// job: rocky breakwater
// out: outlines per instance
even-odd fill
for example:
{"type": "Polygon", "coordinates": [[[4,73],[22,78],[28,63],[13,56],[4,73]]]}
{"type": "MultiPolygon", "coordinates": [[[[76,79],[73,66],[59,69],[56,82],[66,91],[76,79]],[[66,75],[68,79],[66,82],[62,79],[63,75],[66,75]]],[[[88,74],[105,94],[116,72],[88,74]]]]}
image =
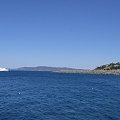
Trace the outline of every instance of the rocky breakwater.
{"type": "Polygon", "coordinates": [[[64,71],[59,71],[59,73],[72,73],[85,74],[109,74],[120,75],[120,70],[62,70],[64,71]]]}

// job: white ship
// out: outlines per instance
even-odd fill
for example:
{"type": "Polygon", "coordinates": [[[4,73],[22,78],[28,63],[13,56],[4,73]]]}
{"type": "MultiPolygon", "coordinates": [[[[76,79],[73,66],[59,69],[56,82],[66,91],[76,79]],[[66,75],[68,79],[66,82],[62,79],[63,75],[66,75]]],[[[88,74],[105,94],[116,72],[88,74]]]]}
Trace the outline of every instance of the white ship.
{"type": "Polygon", "coordinates": [[[6,68],[0,67],[0,71],[10,71],[6,68]]]}

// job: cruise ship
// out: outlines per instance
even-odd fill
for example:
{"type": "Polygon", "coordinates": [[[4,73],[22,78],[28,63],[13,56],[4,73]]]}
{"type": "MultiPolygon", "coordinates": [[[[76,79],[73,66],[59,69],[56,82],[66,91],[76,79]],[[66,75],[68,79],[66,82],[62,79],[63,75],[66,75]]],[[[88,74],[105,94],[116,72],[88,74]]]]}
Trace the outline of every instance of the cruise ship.
{"type": "Polygon", "coordinates": [[[10,71],[6,68],[0,67],[0,71],[10,71]]]}

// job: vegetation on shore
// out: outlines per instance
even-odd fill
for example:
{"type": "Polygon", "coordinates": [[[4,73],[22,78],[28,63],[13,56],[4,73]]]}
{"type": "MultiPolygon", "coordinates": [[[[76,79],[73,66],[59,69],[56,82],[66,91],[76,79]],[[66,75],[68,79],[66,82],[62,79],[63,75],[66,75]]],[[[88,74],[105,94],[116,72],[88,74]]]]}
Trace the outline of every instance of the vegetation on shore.
{"type": "Polygon", "coordinates": [[[101,66],[96,68],[95,70],[120,70],[120,62],[116,63],[112,63],[104,65],[101,66]]]}

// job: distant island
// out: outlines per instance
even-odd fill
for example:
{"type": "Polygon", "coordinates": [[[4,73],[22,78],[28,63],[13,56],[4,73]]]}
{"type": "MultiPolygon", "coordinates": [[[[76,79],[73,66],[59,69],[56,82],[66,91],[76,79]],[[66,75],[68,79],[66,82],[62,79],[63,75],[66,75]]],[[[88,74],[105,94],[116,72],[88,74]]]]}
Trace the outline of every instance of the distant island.
{"type": "Polygon", "coordinates": [[[14,69],[11,69],[11,71],[52,71],[52,72],[66,70],[81,70],[79,69],[72,68],[62,67],[54,67],[42,66],[39,66],[35,67],[22,67],[14,69]]]}

